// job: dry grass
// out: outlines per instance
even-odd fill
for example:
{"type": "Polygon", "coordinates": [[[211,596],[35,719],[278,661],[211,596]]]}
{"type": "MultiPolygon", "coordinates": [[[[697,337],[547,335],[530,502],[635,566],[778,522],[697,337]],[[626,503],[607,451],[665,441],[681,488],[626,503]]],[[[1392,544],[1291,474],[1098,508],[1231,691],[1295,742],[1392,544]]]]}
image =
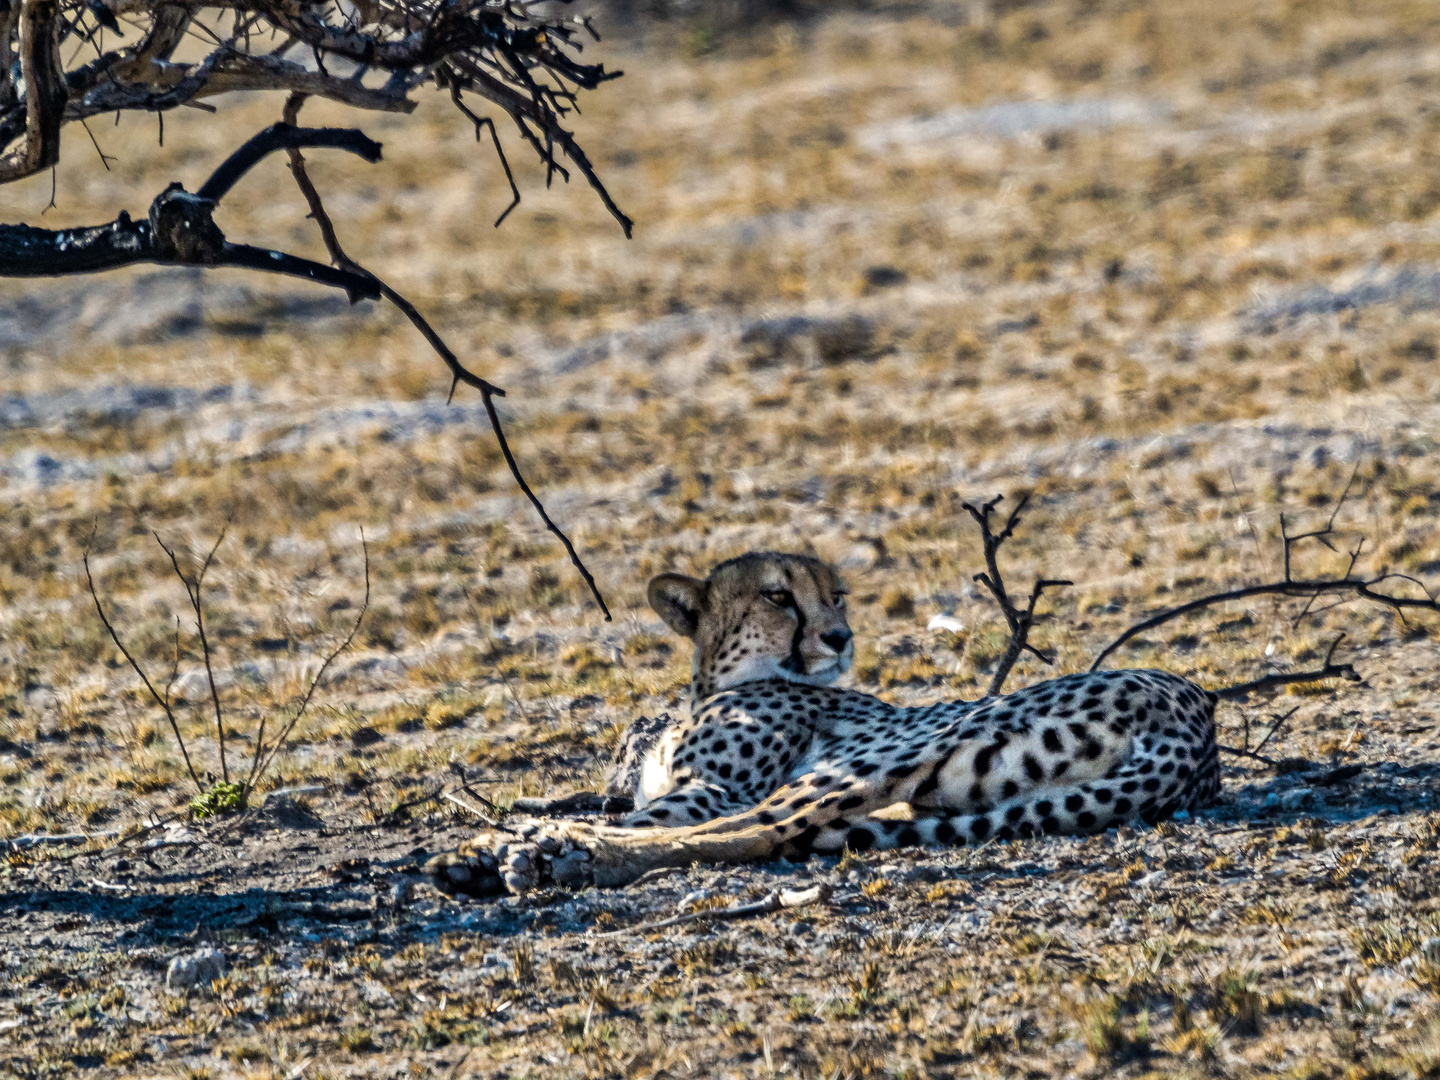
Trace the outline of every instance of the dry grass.
{"type": "MultiPolygon", "coordinates": [[[[360,581],[359,527],[370,537],[375,597],[365,628],[272,783],[326,785],[307,810],[321,834],[280,823],[227,849],[223,823],[199,853],[57,862],[51,849],[8,857],[4,1065],[19,1074],[277,1076],[302,1075],[1140,1075],[1434,1076],[1436,839],[1429,806],[1440,728],[1436,627],[1353,605],[1292,624],[1294,610],[1265,603],[1147,634],[1122,656],[1218,685],[1317,660],[1342,629],[1366,686],[1299,691],[1248,716],[1301,708],[1268,749],[1282,772],[1232,765],[1219,821],[1131,838],[816,864],[853,898],[816,914],[597,945],[577,936],[705,888],[742,896],[762,870],[716,872],[605,896],[464,908],[420,894],[372,923],[276,913],[214,931],[232,959],[232,983],[180,999],[159,992],[163,963],[195,931],[145,909],[140,899],[262,888],[275,904],[388,894],[416,860],[461,832],[421,796],[464,766],[496,801],[591,784],[624,722],[679,703],[689,657],[642,605],[645,579],[762,546],[811,550],[840,564],[852,587],[857,686],[910,702],[977,693],[1003,646],[1003,626],[969,579],[980,559],[959,499],[1034,488],[1034,511],[1008,551],[1021,575],[1042,569],[1075,579],[1036,634],[1073,671],[1140,612],[1208,587],[1276,575],[1278,518],[1319,523],[1357,461],[1364,484],[1338,524],[1371,540],[1369,562],[1440,581],[1440,188],[1439,19],[1420,3],[934,3],[715,40],[686,23],[601,48],[627,69],[577,124],[638,234],[627,244],[588,192],[540,189],[496,232],[505,193],[496,164],[437,100],[411,121],[359,119],[387,148],[378,167],[311,155],[349,249],[421,304],[475,368],[501,383],[523,465],[606,588],[617,620],[603,625],[574,574],[516,496],[475,403],[445,408],[443,372],[403,322],[272,282],[135,273],[85,282],[7,283],[0,311],[0,600],[0,831],[128,828],[188,797],[176,748],[92,616],[79,558],[89,542],[99,584],[147,661],[163,666],[181,597],[147,532],[198,546],[233,519],[208,603],[238,739],[292,702],[309,668],[353,617],[360,581]],[[73,914],[97,878],[127,887],[115,909],[73,914]],[[1361,780],[1325,788],[1312,781],[1332,764],[1363,763],[1361,780]],[[925,631],[937,611],[959,617],[964,635],[925,631]],[[266,868],[285,837],[315,840],[266,868]],[[369,869],[340,865],[368,844],[369,869]]],[[[95,133],[118,164],[96,174],[87,140],[69,140],[47,226],[106,220],[177,178],[194,185],[243,131],[271,122],[279,103],[235,103],[218,131],[200,114],[171,117],[163,150],[134,117],[95,133]]],[[[280,162],[269,162],[226,202],[231,237],[320,251],[280,162]]],[[[185,655],[188,737],[212,760],[195,655],[185,655]]],[[[49,177],[6,188],[7,206],[44,207],[49,177]]],[[[1343,569],[1343,556],[1316,547],[1301,557],[1318,572],[1343,569]]],[[[1238,744],[1244,715],[1230,707],[1220,722],[1238,744]]],[[[312,123],[354,121],[315,104],[312,123]]]]}

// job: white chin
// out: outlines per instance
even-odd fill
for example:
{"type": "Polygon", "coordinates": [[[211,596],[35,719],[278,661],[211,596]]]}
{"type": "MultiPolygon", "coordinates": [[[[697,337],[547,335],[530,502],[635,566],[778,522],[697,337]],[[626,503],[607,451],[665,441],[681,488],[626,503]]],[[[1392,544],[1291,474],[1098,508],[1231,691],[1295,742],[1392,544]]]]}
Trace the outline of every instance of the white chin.
{"type": "Polygon", "coordinates": [[[801,676],[789,671],[785,671],[782,676],[790,680],[807,684],[823,686],[830,685],[843,674],[846,668],[842,661],[835,659],[812,667],[810,671],[801,676]]]}

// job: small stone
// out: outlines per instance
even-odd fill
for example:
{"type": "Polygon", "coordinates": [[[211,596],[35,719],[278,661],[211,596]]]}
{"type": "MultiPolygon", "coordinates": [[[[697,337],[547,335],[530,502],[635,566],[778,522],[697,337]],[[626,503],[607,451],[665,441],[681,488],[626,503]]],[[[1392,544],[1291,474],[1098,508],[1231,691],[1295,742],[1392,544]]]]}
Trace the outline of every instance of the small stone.
{"type": "Polygon", "coordinates": [[[503,862],[509,854],[510,848],[510,843],[502,843],[493,848],[493,853],[497,859],[503,862]]]}
{"type": "Polygon", "coordinates": [[[683,912],[692,909],[700,903],[709,899],[715,894],[710,889],[698,889],[687,894],[679,902],[678,909],[683,912]]]}
{"type": "Polygon", "coordinates": [[[536,842],[536,846],[543,852],[547,854],[554,854],[560,850],[561,843],[555,836],[542,836],[536,842]]]}
{"type": "Polygon", "coordinates": [[[471,877],[470,868],[458,862],[449,864],[445,869],[445,873],[448,879],[453,882],[459,884],[466,883],[471,877]]]}
{"type": "Polygon", "coordinates": [[[1425,939],[1420,945],[1418,951],[1423,958],[1433,963],[1440,963],[1440,936],[1433,936],[1425,939]]]}
{"type": "Polygon", "coordinates": [[[213,948],[206,948],[188,956],[175,957],[167,968],[166,985],[171,992],[183,992],[197,985],[208,985],[224,975],[225,965],[223,955],[213,948]]]}
{"type": "Polygon", "coordinates": [[[524,873],[533,869],[534,863],[531,855],[528,850],[522,848],[512,851],[509,855],[505,864],[507,870],[524,873]]]}

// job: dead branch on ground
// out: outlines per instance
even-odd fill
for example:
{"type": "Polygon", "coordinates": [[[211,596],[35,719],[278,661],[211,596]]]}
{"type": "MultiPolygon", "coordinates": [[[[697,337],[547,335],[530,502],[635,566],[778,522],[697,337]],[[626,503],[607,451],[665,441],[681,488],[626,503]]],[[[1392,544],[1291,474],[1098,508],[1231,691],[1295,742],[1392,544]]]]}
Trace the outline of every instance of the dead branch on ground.
{"type": "Polygon", "coordinates": [[[1296,705],[1284,714],[1278,714],[1274,716],[1272,725],[1255,749],[1250,749],[1250,723],[1248,714],[1242,714],[1244,723],[1243,733],[1244,745],[1240,748],[1230,747],[1222,744],[1217,747],[1220,751],[1236,756],[1257,760],[1269,766],[1275,766],[1275,760],[1260,753],[1277,732],[1298,712],[1300,706],[1296,705]]]}
{"type": "MultiPolygon", "coordinates": [[[[1335,520],[1352,491],[1358,470],[1357,465],[1324,527],[1308,532],[1290,535],[1284,514],[1280,518],[1283,571],[1283,579],[1210,594],[1161,611],[1131,625],[1100,652],[1088,670],[1097,670],[1117,649],[1140,634],[1178,618],[1225,603],[1260,596],[1305,598],[1306,604],[1292,622],[1292,627],[1314,612],[1314,601],[1323,595],[1339,595],[1343,604],[1360,598],[1393,609],[1403,621],[1406,611],[1425,611],[1440,614],[1440,591],[1433,591],[1412,575],[1395,572],[1384,566],[1369,576],[1354,573],[1366,543],[1362,537],[1348,553],[1348,565],[1340,577],[1297,579],[1292,575],[1292,549],[1304,540],[1316,540],[1332,551],[1337,551],[1331,539],[1336,536],[1335,520]],[[1399,595],[1379,588],[1388,581],[1407,581],[1419,588],[1424,597],[1399,595]]],[[[1322,667],[1312,672],[1277,673],[1216,692],[1223,698],[1234,699],[1277,686],[1336,678],[1359,682],[1359,677],[1350,664],[1332,662],[1341,638],[1330,647],[1322,667]]]]}

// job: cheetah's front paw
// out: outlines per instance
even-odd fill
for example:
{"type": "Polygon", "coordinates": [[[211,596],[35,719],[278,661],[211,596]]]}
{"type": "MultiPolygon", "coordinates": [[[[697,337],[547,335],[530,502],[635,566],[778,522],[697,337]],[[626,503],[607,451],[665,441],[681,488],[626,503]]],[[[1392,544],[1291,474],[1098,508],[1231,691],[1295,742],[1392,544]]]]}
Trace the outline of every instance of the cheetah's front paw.
{"type": "Polygon", "coordinates": [[[432,858],[425,868],[438,888],[447,893],[463,892],[471,895],[492,896],[508,892],[521,894],[552,885],[572,889],[582,888],[594,883],[590,856],[582,837],[569,835],[579,830],[572,824],[544,825],[527,823],[508,833],[486,832],[464,843],[456,852],[432,858]]]}

